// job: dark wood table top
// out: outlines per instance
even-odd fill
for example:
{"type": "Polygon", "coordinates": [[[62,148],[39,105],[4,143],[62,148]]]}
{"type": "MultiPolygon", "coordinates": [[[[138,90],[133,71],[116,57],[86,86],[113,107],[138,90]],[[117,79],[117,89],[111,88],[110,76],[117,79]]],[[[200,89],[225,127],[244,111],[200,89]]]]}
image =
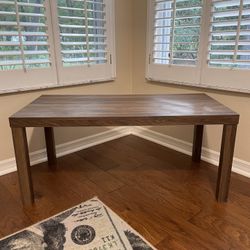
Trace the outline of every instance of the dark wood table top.
{"type": "Polygon", "coordinates": [[[10,125],[13,127],[30,127],[61,126],[112,126],[135,125],[198,124],[237,124],[239,120],[239,115],[210,97],[204,94],[171,94],[167,95],[71,95],[43,95],[10,117],[10,125]]]}

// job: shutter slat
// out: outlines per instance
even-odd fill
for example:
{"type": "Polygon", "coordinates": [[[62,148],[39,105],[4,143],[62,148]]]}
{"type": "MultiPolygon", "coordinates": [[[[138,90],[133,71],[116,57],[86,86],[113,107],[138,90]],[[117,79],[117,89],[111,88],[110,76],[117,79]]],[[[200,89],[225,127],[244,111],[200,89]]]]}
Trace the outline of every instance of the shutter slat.
{"type": "MultiPolygon", "coordinates": [[[[84,37],[87,35],[85,34],[79,34],[65,33],[61,33],[62,36],[67,37],[84,37]]],[[[105,37],[107,36],[103,35],[99,35],[93,34],[89,34],[89,36],[100,37],[104,38],[105,37]]]]}
{"type": "MultiPolygon", "coordinates": [[[[87,45],[87,43],[85,42],[61,42],[62,45],[73,45],[71,46],[80,45],[87,45]]],[[[89,42],[90,45],[101,45],[106,46],[106,43],[100,42],[89,42]]]]}
{"type": "MultiPolygon", "coordinates": [[[[41,36],[48,37],[48,34],[43,32],[22,32],[22,35],[25,36],[41,36]]],[[[16,31],[0,31],[0,36],[18,36],[18,32],[16,31]]]]}
{"type": "MultiPolygon", "coordinates": [[[[210,51],[208,52],[212,55],[234,55],[234,51],[227,51],[219,50],[221,51],[217,50],[219,51],[210,51]]],[[[250,55],[250,50],[242,50],[237,53],[239,55],[248,55],[246,56],[250,55]]]]}
{"type": "Polygon", "coordinates": [[[85,57],[79,57],[77,58],[63,59],[63,61],[68,63],[71,62],[84,62],[93,61],[91,62],[96,61],[104,61],[107,59],[104,57],[92,57],[89,59],[85,57]]]}
{"type": "Polygon", "coordinates": [[[17,2],[18,6],[29,7],[36,7],[40,8],[45,9],[45,7],[43,3],[45,2],[42,0],[38,0],[42,3],[37,3],[23,2],[17,2]]]}
{"type": "MultiPolygon", "coordinates": [[[[48,46],[48,42],[23,42],[23,45],[26,46],[48,46]]],[[[19,46],[20,44],[20,42],[13,42],[9,41],[11,42],[5,41],[7,42],[0,42],[0,46],[19,46]]]]}
{"type": "MultiPolygon", "coordinates": [[[[225,20],[223,21],[217,21],[211,22],[215,28],[220,27],[225,28],[229,26],[229,27],[233,26],[237,26],[238,25],[238,21],[237,20],[233,21],[229,20],[225,20]]],[[[241,21],[241,25],[250,25],[250,19],[245,19],[241,21]]]]}
{"type": "MultiPolygon", "coordinates": [[[[27,55],[47,55],[50,53],[47,51],[24,51],[24,54],[27,55]]],[[[19,51],[0,51],[0,56],[18,55],[21,55],[21,52],[19,51]]]]}
{"type": "MultiPolygon", "coordinates": [[[[84,54],[88,52],[88,50],[62,50],[62,53],[65,54],[84,54]]],[[[106,53],[108,52],[103,52],[103,50],[89,50],[90,53],[106,53]]]]}
{"type": "MultiPolygon", "coordinates": [[[[22,60],[13,60],[11,61],[0,61],[0,66],[10,66],[21,65],[23,64],[22,60]]],[[[37,64],[49,64],[50,62],[49,60],[45,59],[38,59],[36,60],[25,60],[25,63],[30,65],[37,64]]]]}
{"type": "MultiPolygon", "coordinates": [[[[179,52],[186,53],[197,53],[197,51],[191,50],[190,51],[186,50],[176,50],[175,53],[181,53],[179,52]]],[[[154,52],[161,52],[168,53],[171,51],[161,50],[154,50],[154,52]]]]}
{"type": "Polygon", "coordinates": [[[16,13],[15,12],[5,11],[1,11],[0,9],[0,14],[1,16],[4,15],[2,16],[7,15],[16,15],[16,13]]]}

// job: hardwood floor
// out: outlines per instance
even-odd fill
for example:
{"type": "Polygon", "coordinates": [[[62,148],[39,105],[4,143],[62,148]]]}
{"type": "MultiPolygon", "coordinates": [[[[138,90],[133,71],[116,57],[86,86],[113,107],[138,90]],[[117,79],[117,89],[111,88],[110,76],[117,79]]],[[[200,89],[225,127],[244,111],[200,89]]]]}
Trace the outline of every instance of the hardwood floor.
{"type": "Polygon", "coordinates": [[[58,159],[58,166],[56,171],[49,171],[46,162],[32,167],[32,172],[36,201],[34,206],[26,209],[22,208],[16,172],[11,174],[0,177],[0,238],[55,214],[95,196],[97,196],[159,249],[165,250],[170,249],[250,249],[250,180],[234,173],[232,177],[229,201],[225,204],[220,204],[215,201],[215,189],[217,168],[205,162],[193,163],[190,157],[172,150],[134,136],[128,136],[93,147],[58,159]]]}

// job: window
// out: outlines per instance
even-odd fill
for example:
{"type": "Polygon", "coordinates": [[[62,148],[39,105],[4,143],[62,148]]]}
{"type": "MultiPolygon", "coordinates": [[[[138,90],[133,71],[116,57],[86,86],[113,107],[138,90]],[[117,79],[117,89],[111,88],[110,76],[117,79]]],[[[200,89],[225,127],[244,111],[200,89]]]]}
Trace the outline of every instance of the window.
{"type": "Polygon", "coordinates": [[[35,68],[46,68],[50,67],[50,55],[48,47],[48,37],[46,25],[45,8],[41,2],[37,3],[10,1],[1,1],[1,18],[2,16],[1,25],[1,34],[0,32],[1,39],[0,48],[1,54],[0,69],[3,70],[19,69],[21,68],[25,70],[35,68]]]}
{"type": "Polygon", "coordinates": [[[174,1],[161,1],[159,0],[155,2],[155,14],[153,48],[153,62],[157,64],[187,65],[197,65],[199,43],[200,39],[201,9],[202,11],[201,1],[178,1],[173,5],[174,1]]]}
{"type": "Polygon", "coordinates": [[[213,0],[210,6],[210,15],[207,22],[208,24],[208,45],[205,52],[202,68],[201,77],[201,84],[218,88],[247,92],[250,92],[250,10],[250,0],[228,0],[218,1],[213,0]]]}
{"type": "Polygon", "coordinates": [[[147,79],[151,80],[209,87],[241,91],[250,91],[250,0],[187,0],[149,0],[148,17],[147,79]]]}
{"type": "Polygon", "coordinates": [[[49,34],[52,34],[51,28],[48,25],[48,21],[46,18],[47,7],[44,0],[30,1],[26,0],[7,0],[3,1],[0,1],[0,70],[1,92],[8,91],[13,89],[34,88],[56,82],[56,74],[55,70],[54,57],[51,52],[53,49],[49,41],[49,34]]]}
{"type": "Polygon", "coordinates": [[[76,2],[61,1],[58,5],[58,12],[61,43],[61,53],[63,66],[72,66],[84,64],[106,64],[108,60],[107,55],[106,25],[105,6],[103,2],[94,2],[74,1],[76,2]],[[74,19],[71,19],[73,15],[74,19]]]}
{"type": "Polygon", "coordinates": [[[250,1],[214,1],[212,8],[212,14],[210,34],[209,49],[209,66],[214,67],[235,68],[246,69],[250,69],[250,1]]]}
{"type": "Polygon", "coordinates": [[[39,88],[54,86],[77,84],[89,82],[112,80],[115,76],[114,40],[113,9],[113,0],[5,0],[0,2],[0,66],[1,92],[8,92],[16,90],[39,88]]]}

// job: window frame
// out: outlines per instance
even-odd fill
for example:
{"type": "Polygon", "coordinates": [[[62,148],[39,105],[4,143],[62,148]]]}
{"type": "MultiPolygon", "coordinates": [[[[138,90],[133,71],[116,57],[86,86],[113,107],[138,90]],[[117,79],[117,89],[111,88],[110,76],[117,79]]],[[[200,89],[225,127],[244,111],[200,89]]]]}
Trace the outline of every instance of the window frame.
{"type": "Polygon", "coordinates": [[[57,79],[56,75],[55,54],[53,53],[54,49],[54,43],[50,43],[50,39],[53,39],[53,32],[49,23],[51,22],[50,17],[51,17],[50,12],[50,8],[49,3],[47,0],[44,5],[45,5],[45,9],[46,25],[48,26],[47,33],[50,38],[48,41],[48,49],[50,53],[50,57],[51,65],[49,68],[43,68],[27,69],[27,72],[23,69],[5,70],[0,70],[0,76],[1,84],[0,93],[19,92],[19,91],[37,89],[35,88],[47,87],[51,85],[57,79]],[[42,75],[44,77],[38,77],[42,75]]]}
{"type": "Polygon", "coordinates": [[[154,0],[147,0],[148,7],[147,20],[147,35],[146,58],[146,79],[149,81],[159,82],[172,84],[192,86],[202,88],[207,88],[237,92],[250,93],[250,70],[230,68],[217,68],[209,67],[207,58],[209,46],[209,39],[210,21],[212,6],[212,0],[203,0],[202,20],[201,24],[200,39],[198,54],[198,61],[195,71],[189,66],[175,65],[157,65],[152,62],[153,40],[154,14],[154,0]]]}
{"type": "MultiPolygon", "coordinates": [[[[146,79],[153,81],[177,83],[179,82],[185,84],[190,84],[197,85],[199,81],[200,63],[198,57],[197,67],[191,66],[186,66],[170,64],[154,64],[152,58],[153,60],[153,50],[154,42],[153,44],[154,34],[154,17],[155,13],[154,6],[154,1],[148,0],[148,7],[147,30],[147,62],[146,69],[147,67],[146,74],[146,79]],[[166,74],[168,75],[168,80],[164,79],[166,74]]],[[[199,56],[199,49],[198,54],[199,56]]]]}
{"type": "Polygon", "coordinates": [[[108,53],[107,58],[108,56],[107,64],[99,65],[96,64],[92,65],[75,66],[63,67],[61,59],[61,49],[59,27],[57,8],[57,0],[45,0],[45,15],[47,20],[48,30],[48,41],[51,60],[51,64],[50,68],[38,68],[25,71],[23,69],[0,71],[0,79],[3,84],[1,84],[0,93],[1,94],[11,93],[24,91],[44,89],[85,84],[114,81],[116,77],[116,63],[115,32],[115,5],[114,0],[104,0],[106,5],[107,39],[108,53]]]}

